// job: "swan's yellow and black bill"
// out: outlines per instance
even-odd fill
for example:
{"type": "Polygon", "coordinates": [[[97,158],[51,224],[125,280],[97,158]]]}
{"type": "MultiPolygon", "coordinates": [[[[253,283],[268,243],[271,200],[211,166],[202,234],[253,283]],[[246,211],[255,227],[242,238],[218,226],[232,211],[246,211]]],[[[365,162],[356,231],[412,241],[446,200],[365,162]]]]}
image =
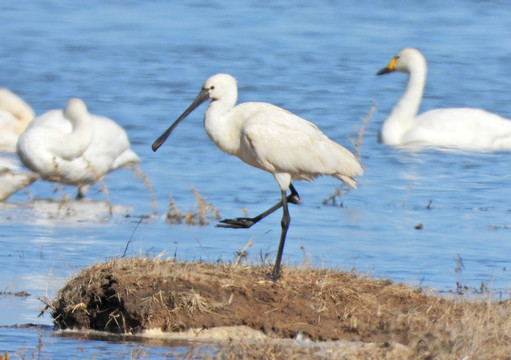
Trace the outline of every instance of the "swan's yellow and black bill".
{"type": "Polygon", "coordinates": [[[386,67],[382,69],[377,72],[377,75],[381,75],[393,72],[394,70],[395,72],[395,65],[398,58],[397,56],[395,57],[394,57],[386,67]]]}

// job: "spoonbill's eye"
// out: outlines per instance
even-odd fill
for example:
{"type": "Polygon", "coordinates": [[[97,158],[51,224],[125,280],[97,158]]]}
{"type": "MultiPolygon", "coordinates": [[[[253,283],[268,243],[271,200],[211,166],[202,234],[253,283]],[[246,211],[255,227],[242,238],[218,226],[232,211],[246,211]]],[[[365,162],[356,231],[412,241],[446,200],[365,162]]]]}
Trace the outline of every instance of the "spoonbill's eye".
{"type": "Polygon", "coordinates": [[[215,87],[213,84],[210,88],[210,90],[214,90],[215,88],[215,87]]]}

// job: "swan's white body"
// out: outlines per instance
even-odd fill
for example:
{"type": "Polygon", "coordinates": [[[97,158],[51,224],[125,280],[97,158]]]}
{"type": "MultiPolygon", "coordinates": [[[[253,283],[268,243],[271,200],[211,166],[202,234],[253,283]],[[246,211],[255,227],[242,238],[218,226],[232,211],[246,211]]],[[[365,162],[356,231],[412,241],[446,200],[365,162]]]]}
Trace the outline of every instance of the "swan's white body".
{"type": "Polygon", "coordinates": [[[4,88],[0,88],[0,151],[9,152],[15,152],[19,135],[26,129],[28,125],[33,119],[35,115],[33,110],[28,104],[15,94],[4,88]]]}
{"type": "Polygon", "coordinates": [[[5,158],[1,157],[0,160],[0,201],[4,201],[8,199],[12,194],[21,189],[31,184],[38,179],[37,175],[33,173],[21,171],[20,167],[16,164],[14,160],[9,158],[5,158]]]}
{"type": "Polygon", "coordinates": [[[46,180],[77,186],[79,190],[79,195],[83,196],[89,185],[98,181],[107,174],[125,165],[141,162],[139,158],[131,149],[128,138],[124,130],[112,120],[105,117],[89,114],[83,101],[75,98],[70,100],[65,110],[53,110],[35,118],[24,133],[19,138],[17,149],[18,155],[25,166],[46,180]]]}
{"type": "Polygon", "coordinates": [[[380,133],[380,141],[388,145],[399,145],[415,147],[431,147],[454,148],[478,151],[511,150],[511,121],[500,116],[481,109],[473,108],[451,108],[430,110],[417,116],[422,98],[427,74],[427,66],[425,58],[418,50],[411,48],[405,48],[394,57],[386,68],[380,70],[379,75],[395,71],[409,73],[409,79],[406,90],[382,126],[380,133]]]}

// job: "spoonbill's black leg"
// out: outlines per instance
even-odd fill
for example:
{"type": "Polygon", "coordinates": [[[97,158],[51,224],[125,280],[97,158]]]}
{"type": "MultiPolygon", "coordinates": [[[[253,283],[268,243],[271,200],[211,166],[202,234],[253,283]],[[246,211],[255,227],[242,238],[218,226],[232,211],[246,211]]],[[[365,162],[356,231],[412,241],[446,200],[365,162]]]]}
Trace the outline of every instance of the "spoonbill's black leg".
{"type": "Polygon", "coordinates": [[[283,206],[283,202],[285,199],[287,207],[287,203],[297,204],[297,205],[301,203],[300,198],[298,193],[291,183],[289,187],[291,193],[286,198],[284,190],[284,198],[279,202],[267,210],[260,214],[256,216],[251,218],[245,217],[241,217],[233,219],[226,219],[220,220],[221,224],[217,224],[216,227],[233,228],[249,228],[253,225],[283,206]]]}
{"type": "Polygon", "coordinates": [[[291,218],[290,217],[288,207],[288,202],[285,191],[282,191],[282,198],[283,214],[281,222],[282,231],[281,234],[279,246],[274,267],[271,277],[276,282],[280,276],[280,266],[284,247],[286,236],[289,226],[291,218]]]}

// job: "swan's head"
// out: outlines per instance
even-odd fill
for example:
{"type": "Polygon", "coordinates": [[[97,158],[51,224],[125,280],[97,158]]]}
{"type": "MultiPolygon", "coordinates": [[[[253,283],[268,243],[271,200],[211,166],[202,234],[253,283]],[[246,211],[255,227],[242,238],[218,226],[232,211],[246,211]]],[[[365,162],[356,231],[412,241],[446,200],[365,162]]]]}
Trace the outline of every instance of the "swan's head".
{"type": "Polygon", "coordinates": [[[406,48],[401,50],[398,54],[394,56],[388,65],[384,68],[377,72],[377,75],[381,75],[397,71],[399,72],[410,73],[417,69],[426,70],[426,61],[424,57],[420,52],[420,51],[414,48],[406,48]]]}
{"type": "Polygon", "coordinates": [[[212,76],[205,81],[200,92],[194,101],[174,123],[153,143],[152,148],[155,152],[165,141],[178,124],[196,108],[209,99],[223,103],[227,107],[231,107],[235,105],[237,98],[237,86],[236,79],[232,76],[228,74],[224,74],[220,73],[212,76]]]}
{"type": "Polygon", "coordinates": [[[73,120],[78,119],[82,117],[87,114],[89,113],[85,104],[81,99],[77,98],[71,98],[68,102],[64,111],[64,117],[68,119],[69,120],[73,120]]]}

